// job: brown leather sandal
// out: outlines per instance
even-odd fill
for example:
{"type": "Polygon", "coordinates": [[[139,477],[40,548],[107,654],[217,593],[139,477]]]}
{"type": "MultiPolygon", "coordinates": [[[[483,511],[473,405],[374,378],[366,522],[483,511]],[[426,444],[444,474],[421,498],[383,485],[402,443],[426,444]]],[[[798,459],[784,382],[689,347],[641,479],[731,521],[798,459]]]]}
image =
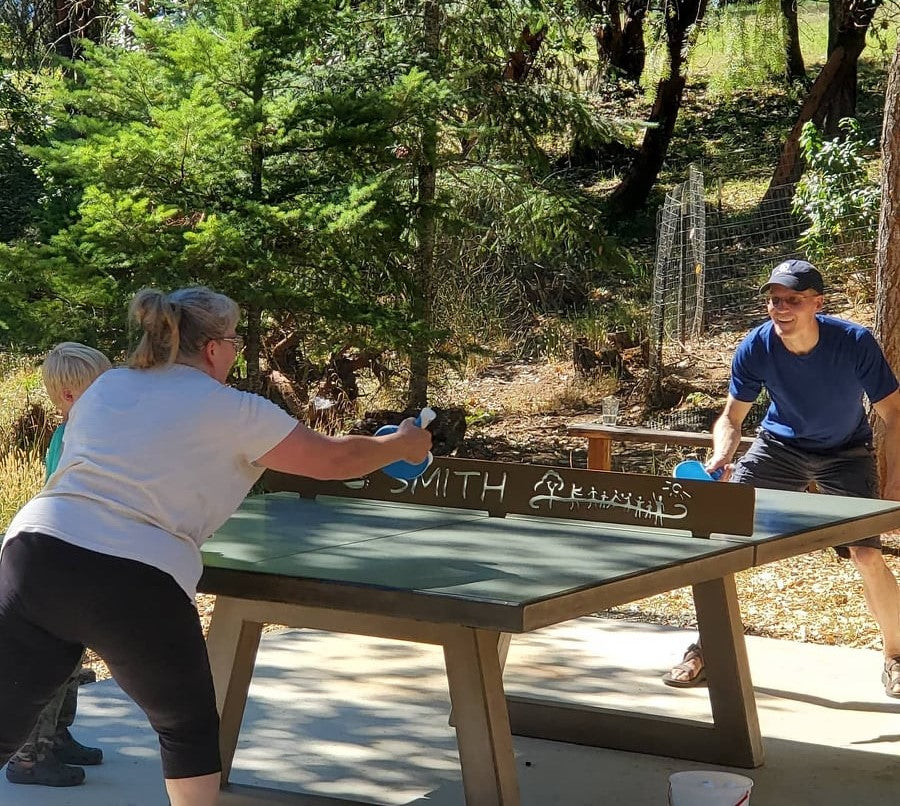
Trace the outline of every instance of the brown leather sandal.
{"type": "Polygon", "coordinates": [[[681,662],[673,667],[662,679],[666,685],[679,688],[687,688],[699,686],[707,680],[701,647],[697,644],[691,643],[687,649],[681,662]],[[690,661],[699,660],[700,665],[696,671],[690,661]],[[681,671],[686,677],[674,677],[673,673],[681,671]]]}
{"type": "Polygon", "coordinates": [[[886,695],[895,698],[900,698],[900,655],[896,655],[886,659],[882,676],[882,681],[886,695]]]}

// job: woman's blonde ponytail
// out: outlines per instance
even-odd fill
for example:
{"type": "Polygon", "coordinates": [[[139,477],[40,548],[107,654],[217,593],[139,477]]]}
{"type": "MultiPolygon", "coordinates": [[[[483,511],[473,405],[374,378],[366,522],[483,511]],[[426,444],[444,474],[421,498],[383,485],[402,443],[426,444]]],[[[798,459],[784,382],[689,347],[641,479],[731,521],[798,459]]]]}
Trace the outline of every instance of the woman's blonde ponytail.
{"type": "Polygon", "coordinates": [[[180,324],[181,312],[178,306],[173,304],[163,293],[153,289],[143,289],[136,294],[129,307],[129,316],[143,331],[142,338],[129,359],[129,365],[136,368],[146,369],[168,365],[174,362],[179,352],[180,342],[180,324]]]}
{"type": "Polygon", "coordinates": [[[208,342],[224,336],[233,330],[239,318],[239,308],[233,300],[206,287],[198,286],[178,290],[167,295],[153,289],[143,289],[136,294],[129,307],[129,316],[143,331],[141,340],[129,358],[129,366],[145,370],[177,362],[193,364],[208,342]]]}

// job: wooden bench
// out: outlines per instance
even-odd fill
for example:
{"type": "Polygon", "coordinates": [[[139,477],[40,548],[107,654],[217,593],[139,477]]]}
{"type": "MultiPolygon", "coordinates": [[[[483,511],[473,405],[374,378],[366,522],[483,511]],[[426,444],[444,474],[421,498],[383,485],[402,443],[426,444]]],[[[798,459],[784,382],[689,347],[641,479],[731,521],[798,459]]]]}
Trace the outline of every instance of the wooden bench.
{"type": "MultiPolygon", "coordinates": [[[[574,436],[585,437],[588,441],[587,469],[611,471],[612,457],[612,443],[617,442],[628,442],[646,444],[657,444],[688,447],[698,447],[713,448],[713,435],[708,432],[691,432],[626,426],[608,425],[586,422],[567,425],[567,434],[574,436]]],[[[742,437],[738,450],[745,451],[753,441],[753,437],[742,437]]]]}

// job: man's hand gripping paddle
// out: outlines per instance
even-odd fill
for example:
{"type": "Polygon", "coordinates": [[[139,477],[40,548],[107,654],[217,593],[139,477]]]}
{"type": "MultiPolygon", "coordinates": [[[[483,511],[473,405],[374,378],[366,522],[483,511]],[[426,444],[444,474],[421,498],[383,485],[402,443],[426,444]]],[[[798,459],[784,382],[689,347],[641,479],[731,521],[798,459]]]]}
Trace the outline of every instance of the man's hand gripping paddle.
{"type": "MultiPolygon", "coordinates": [[[[406,481],[410,481],[422,475],[433,461],[433,454],[429,451],[426,458],[421,463],[415,464],[401,460],[390,464],[382,468],[382,472],[393,478],[406,481]]],[[[436,414],[429,406],[422,409],[416,420],[416,425],[421,428],[425,428],[436,418],[436,414]]],[[[375,436],[379,436],[393,433],[397,431],[399,426],[395,425],[386,425],[381,427],[375,432],[375,436]]]]}
{"type": "Polygon", "coordinates": [[[722,476],[724,472],[724,468],[719,468],[711,473],[707,472],[704,466],[700,461],[694,460],[686,460],[677,464],[673,472],[673,477],[680,479],[712,481],[718,481],[722,476]]]}

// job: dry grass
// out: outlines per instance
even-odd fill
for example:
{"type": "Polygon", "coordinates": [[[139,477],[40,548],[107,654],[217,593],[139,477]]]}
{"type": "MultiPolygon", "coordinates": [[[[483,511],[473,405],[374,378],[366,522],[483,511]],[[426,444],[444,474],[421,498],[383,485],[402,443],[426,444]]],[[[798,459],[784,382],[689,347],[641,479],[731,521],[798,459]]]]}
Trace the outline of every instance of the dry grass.
{"type": "Polygon", "coordinates": [[[25,359],[13,358],[0,353],[0,453],[11,446],[15,439],[14,429],[17,422],[30,406],[37,405],[43,408],[50,414],[53,408],[43,388],[39,371],[32,362],[25,359]]]}
{"type": "Polygon", "coordinates": [[[571,362],[549,361],[540,363],[520,362],[489,365],[463,378],[446,379],[442,391],[446,404],[463,406],[472,413],[487,412],[497,416],[508,415],[514,417],[543,415],[561,411],[574,412],[591,409],[600,405],[602,398],[615,392],[616,384],[614,379],[603,374],[590,379],[576,373],[571,362]]]}
{"type": "Polygon", "coordinates": [[[0,533],[4,530],[19,508],[39,491],[43,483],[44,471],[42,460],[36,451],[13,450],[0,454],[0,533]]]}
{"type": "Polygon", "coordinates": [[[35,405],[49,412],[52,408],[43,390],[39,372],[31,361],[0,354],[0,533],[4,530],[17,510],[41,488],[44,476],[42,460],[39,450],[31,446],[18,444],[22,441],[21,427],[27,419],[29,410],[35,405]]]}

